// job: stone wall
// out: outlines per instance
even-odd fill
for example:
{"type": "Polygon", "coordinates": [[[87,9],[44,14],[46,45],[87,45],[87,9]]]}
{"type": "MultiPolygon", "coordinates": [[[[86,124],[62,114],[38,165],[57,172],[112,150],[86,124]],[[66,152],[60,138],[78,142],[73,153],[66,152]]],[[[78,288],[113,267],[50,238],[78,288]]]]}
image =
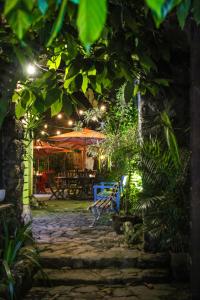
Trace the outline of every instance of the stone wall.
{"type": "Polygon", "coordinates": [[[23,139],[23,126],[21,121],[15,119],[14,115],[10,114],[5,120],[2,127],[0,137],[0,149],[1,153],[0,157],[1,163],[0,161],[1,170],[0,183],[2,187],[6,189],[6,202],[13,203],[14,207],[17,220],[21,220],[22,208],[22,204],[23,180],[23,172],[24,168],[23,157],[24,152],[23,139]]]}

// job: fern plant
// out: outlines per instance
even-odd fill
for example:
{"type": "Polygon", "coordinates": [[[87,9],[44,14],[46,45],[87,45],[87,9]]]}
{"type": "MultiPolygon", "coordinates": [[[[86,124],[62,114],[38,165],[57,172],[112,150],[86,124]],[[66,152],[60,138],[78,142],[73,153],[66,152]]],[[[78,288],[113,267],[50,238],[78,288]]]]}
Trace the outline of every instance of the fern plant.
{"type": "Polygon", "coordinates": [[[2,261],[2,265],[0,268],[0,274],[2,281],[7,285],[8,295],[10,300],[16,299],[15,290],[16,285],[15,278],[15,274],[14,270],[16,265],[21,262],[25,260],[29,261],[40,270],[40,271],[45,279],[46,275],[43,271],[41,266],[39,262],[39,251],[36,246],[31,245],[31,247],[24,247],[29,240],[33,245],[33,241],[31,235],[31,229],[30,227],[31,223],[27,223],[27,224],[19,227],[15,230],[13,235],[10,235],[9,229],[8,225],[4,219],[3,224],[4,247],[1,256],[2,261]]]}
{"type": "Polygon", "coordinates": [[[142,173],[143,187],[143,191],[138,196],[138,200],[133,203],[134,211],[144,215],[144,231],[148,233],[159,245],[160,249],[170,249],[174,251],[184,251],[188,245],[189,219],[189,204],[187,192],[187,184],[189,164],[189,153],[183,150],[179,154],[181,163],[177,164],[172,157],[171,151],[155,139],[151,139],[141,145],[141,153],[139,167],[142,173]]]}

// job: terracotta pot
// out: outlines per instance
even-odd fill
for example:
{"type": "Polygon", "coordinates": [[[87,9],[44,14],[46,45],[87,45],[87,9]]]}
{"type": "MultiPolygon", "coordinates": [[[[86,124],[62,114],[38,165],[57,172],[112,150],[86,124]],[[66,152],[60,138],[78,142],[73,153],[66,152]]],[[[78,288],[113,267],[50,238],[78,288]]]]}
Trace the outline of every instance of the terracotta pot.
{"type": "Polygon", "coordinates": [[[4,189],[0,189],[0,202],[3,201],[4,201],[5,197],[6,190],[4,189]]]}

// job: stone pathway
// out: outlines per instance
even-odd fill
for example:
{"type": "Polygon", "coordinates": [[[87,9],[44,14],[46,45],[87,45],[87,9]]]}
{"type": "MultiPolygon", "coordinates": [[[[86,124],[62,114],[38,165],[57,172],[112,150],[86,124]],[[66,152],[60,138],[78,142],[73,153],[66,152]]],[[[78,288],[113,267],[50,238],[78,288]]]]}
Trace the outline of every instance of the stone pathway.
{"type": "Polygon", "coordinates": [[[43,251],[41,254],[41,263],[48,277],[45,281],[39,273],[35,276],[32,288],[23,300],[77,300],[86,299],[141,300],[189,300],[187,288],[183,285],[177,286],[170,282],[170,276],[168,268],[168,257],[162,254],[147,254],[136,248],[132,249],[128,249],[123,241],[123,237],[114,233],[108,219],[104,223],[93,228],[88,228],[92,222],[92,218],[90,214],[85,212],[72,213],[51,213],[47,215],[35,217],[33,221],[33,233],[38,245],[43,251]]]}

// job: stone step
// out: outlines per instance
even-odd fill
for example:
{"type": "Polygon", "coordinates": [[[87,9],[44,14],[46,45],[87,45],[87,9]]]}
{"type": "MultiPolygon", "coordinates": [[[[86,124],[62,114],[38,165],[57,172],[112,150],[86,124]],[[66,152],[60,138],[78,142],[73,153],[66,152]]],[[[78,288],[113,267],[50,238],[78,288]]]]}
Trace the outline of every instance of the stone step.
{"type": "Polygon", "coordinates": [[[84,252],[82,248],[78,248],[83,252],[79,253],[78,254],[78,250],[74,251],[70,251],[67,247],[63,247],[63,248],[52,251],[48,250],[41,253],[41,265],[45,268],[56,268],[69,267],[74,269],[87,268],[95,268],[99,269],[111,267],[126,268],[140,268],[145,269],[152,268],[168,268],[169,264],[169,257],[165,254],[160,253],[156,254],[145,253],[135,249],[125,249],[119,247],[101,251],[98,249],[91,249],[84,252]]]}
{"type": "Polygon", "coordinates": [[[69,286],[63,285],[52,287],[33,287],[25,297],[24,300],[81,300],[79,299],[86,300],[102,299],[113,300],[159,300],[163,299],[178,300],[190,300],[189,291],[189,287],[186,285],[162,284],[144,285],[138,285],[138,286],[127,284],[129,285],[122,285],[83,285],[69,286]]]}
{"type": "Polygon", "coordinates": [[[58,270],[56,269],[44,269],[44,271],[48,277],[48,281],[43,280],[41,274],[37,274],[34,279],[34,286],[48,285],[52,286],[61,285],[72,285],[83,284],[87,285],[92,284],[125,284],[129,283],[137,285],[145,282],[148,283],[160,283],[169,281],[169,272],[164,269],[148,269],[144,270],[135,268],[127,268],[121,269],[117,268],[97,269],[75,269],[63,268],[58,270]]]}

